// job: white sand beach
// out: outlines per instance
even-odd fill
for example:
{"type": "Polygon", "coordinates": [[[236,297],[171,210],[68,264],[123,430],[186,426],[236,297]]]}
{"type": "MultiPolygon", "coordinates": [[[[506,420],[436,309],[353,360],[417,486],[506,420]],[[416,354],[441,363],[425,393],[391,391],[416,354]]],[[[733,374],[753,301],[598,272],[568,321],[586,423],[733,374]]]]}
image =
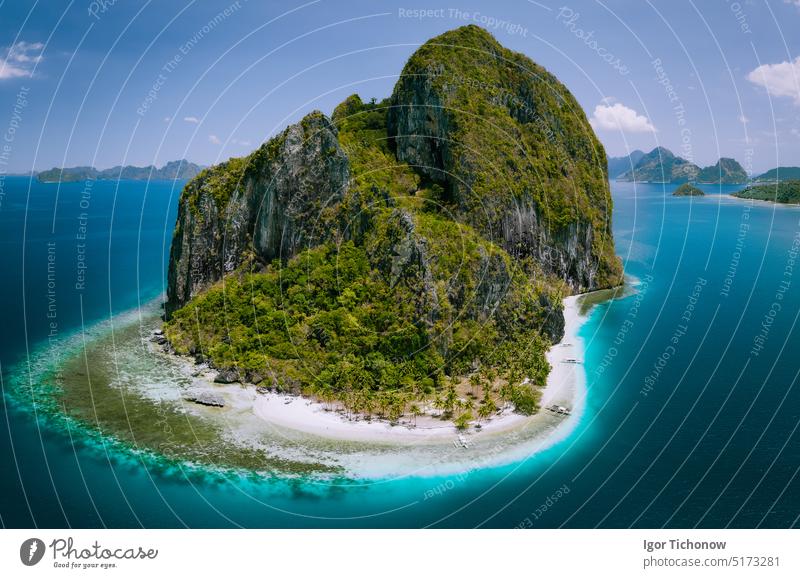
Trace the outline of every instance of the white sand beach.
{"type": "Polygon", "coordinates": [[[565,332],[562,341],[551,348],[546,356],[552,368],[542,393],[542,410],[531,417],[515,413],[511,407],[461,433],[451,423],[430,415],[419,417],[415,425],[405,416],[397,426],[382,420],[352,419],[317,402],[302,397],[260,392],[254,385],[214,383],[215,371],[195,364],[192,360],[165,353],[156,344],[150,344],[158,370],[146,380],[141,379],[141,367],[133,368],[126,382],[145,398],[175,407],[180,413],[218,429],[226,441],[237,446],[265,452],[270,456],[340,468],[350,476],[366,479],[382,479],[399,476],[430,476],[472,471],[477,469],[521,462],[567,437],[580,419],[586,395],[586,379],[583,365],[584,347],[579,331],[587,316],[580,315],[580,295],[564,299],[565,332]],[[192,402],[198,395],[222,403],[207,405],[192,402]],[[571,409],[568,415],[547,410],[554,405],[571,409]]]}
{"type": "MultiPolygon", "coordinates": [[[[324,405],[304,398],[275,393],[258,394],[252,406],[255,415],[272,425],[330,439],[377,443],[386,442],[397,444],[411,443],[415,444],[428,442],[441,443],[444,438],[449,444],[458,433],[452,423],[426,416],[419,418],[415,426],[407,419],[395,426],[381,420],[349,419],[337,411],[327,411],[324,405]]],[[[542,397],[542,408],[554,405],[570,408],[573,415],[580,413],[575,406],[584,398],[585,376],[583,365],[583,343],[578,334],[585,317],[580,316],[579,296],[571,296],[564,300],[565,330],[563,340],[548,351],[547,356],[551,369],[542,397]]],[[[512,430],[533,428],[541,420],[541,416],[550,414],[544,409],[534,416],[525,416],[514,412],[512,408],[508,408],[482,424],[480,430],[471,429],[470,436],[483,437],[512,430]]]]}

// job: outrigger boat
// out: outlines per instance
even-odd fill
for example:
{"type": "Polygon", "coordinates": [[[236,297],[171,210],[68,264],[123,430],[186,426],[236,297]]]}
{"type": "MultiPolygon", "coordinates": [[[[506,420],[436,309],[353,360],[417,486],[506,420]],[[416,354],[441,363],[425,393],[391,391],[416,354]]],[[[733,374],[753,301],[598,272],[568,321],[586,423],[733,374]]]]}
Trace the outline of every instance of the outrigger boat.
{"type": "Polygon", "coordinates": [[[458,434],[457,439],[453,441],[454,446],[457,447],[461,447],[465,449],[469,449],[469,445],[464,435],[462,434],[458,434]]]}
{"type": "Polygon", "coordinates": [[[557,414],[568,416],[571,415],[571,409],[567,407],[555,405],[551,405],[546,408],[547,410],[557,414]]]}

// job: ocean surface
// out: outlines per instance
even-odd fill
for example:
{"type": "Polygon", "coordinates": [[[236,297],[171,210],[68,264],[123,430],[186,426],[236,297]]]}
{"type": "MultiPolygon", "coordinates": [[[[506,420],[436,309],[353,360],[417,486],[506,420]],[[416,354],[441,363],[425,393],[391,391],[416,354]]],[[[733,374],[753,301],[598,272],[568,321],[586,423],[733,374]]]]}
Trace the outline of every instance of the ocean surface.
{"type": "Polygon", "coordinates": [[[354,483],[258,479],[165,466],[88,439],[80,429],[58,432],[36,418],[24,404],[30,354],[48,347],[57,361],[60,341],[102,322],[128,317],[162,292],[181,182],[112,182],[43,184],[21,177],[5,177],[0,186],[0,261],[5,277],[0,287],[0,356],[4,393],[15,387],[14,401],[4,394],[0,432],[0,524],[5,527],[779,527],[797,526],[800,513],[800,389],[797,384],[800,301],[800,209],[738,200],[728,195],[739,187],[707,186],[704,198],[672,198],[673,186],[613,183],[616,248],[637,288],[635,295],[598,305],[581,331],[588,344],[585,359],[588,390],[585,415],[568,439],[519,463],[441,478],[403,478],[354,483]]]}

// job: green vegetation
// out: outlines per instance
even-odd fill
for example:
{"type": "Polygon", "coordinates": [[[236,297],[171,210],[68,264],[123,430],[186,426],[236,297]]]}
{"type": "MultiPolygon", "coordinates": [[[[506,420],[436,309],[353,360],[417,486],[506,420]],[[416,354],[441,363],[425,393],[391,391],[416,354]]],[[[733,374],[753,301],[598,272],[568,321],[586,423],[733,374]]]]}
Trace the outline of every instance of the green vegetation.
{"type": "Polygon", "coordinates": [[[301,392],[327,402],[339,401],[350,411],[396,419],[410,410],[410,406],[426,399],[450,415],[467,412],[462,397],[470,397],[466,372],[474,373],[485,404],[494,405],[496,397],[510,400],[524,413],[533,413],[538,407],[538,391],[521,383],[526,376],[537,386],[544,384],[549,368],[543,354],[550,343],[540,335],[535,320],[525,319],[525,309],[534,309],[539,301],[534,288],[524,286],[521,274],[514,282],[520,307],[510,325],[499,324],[497,316],[479,320],[443,317],[430,327],[420,322],[416,309],[419,297],[414,287],[403,283],[389,284],[373,266],[365,249],[347,241],[338,247],[326,245],[303,252],[283,267],[276,263],[263,272],[233,274],[175,313],[166,327],[166,335],[179,354],[201,354],[216,367],[237,369],[247,381],[265,381],[279,390],[301,392]]]}
{"type": "Polygon", "coordinates": [[[777,167],[766,172],[756,177],[754,181],[758,183],[765,182],[778,182],[790,180],[800,180],[800,167],[777,167]]]}
{"type": "Polygon", "coordinates": [[[732,194],[734,196],[740,198],[768,201],[785,204],[800,204],[800,180],[790,180],[776,183],[750,186],[743,190],[732,194]]]}
{"type": "Polygon", "coordinates": [[[217,210],[221,214],[241,181],[249,162],[249,156],[239,158],[231,158],[227,161],[205,169],[194,179],[187,184],[182,193],[182,198],[186,198],[193,211],[197,214],[197,204],[202,192],[206,193],[214,200],[217,210]]]}
{"type": "Polygon", "coordinates": [[[672,196],[704,196],[704,192],[698,188],[688,183],[684,183],[675,189],[672,196]]]}
{"type": "Polygon", "coordinates": [[[379,191],[384,195],[399,199],[415,194],[419,188],[420,176],[407,165],[398,162],[389,147],[386,124],[386,116],[389,105],[388,101],[363,103],[358,95],[352,95],[335,109],[332,118],[339,131],[339,142],[349,157],[354,180],[353,185],[360,194],[370,196],[379,191]]]}

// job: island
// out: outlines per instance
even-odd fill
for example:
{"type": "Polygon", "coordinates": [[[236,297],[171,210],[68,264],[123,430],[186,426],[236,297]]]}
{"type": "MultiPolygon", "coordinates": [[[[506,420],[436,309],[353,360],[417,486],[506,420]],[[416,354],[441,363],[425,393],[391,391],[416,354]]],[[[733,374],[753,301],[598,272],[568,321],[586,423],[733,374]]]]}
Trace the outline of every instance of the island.
{"type": "MultiPolygon", "coordinates": [[[[637,163],[633,167],[615,178],[620,181],[633,181],[645,183],[693,183],[697,182],[707,184],[740,184],[748,182],[748,176],[746,172],[736,160],[731,158],[720,158],[716,164],[703,168],[675,154],[665,147],[657,147],[648,153],[640,157],[637,163]]],[[[609,177],[614,178],[610,172],[609,177]]]]}
{"type": "Polygon", "coordinates": [[[800,167],[777,167],[759,175],[753,179],[753,183],[769,183],[780,182],[790,180],[800,180],[800,167]]]}
{"type": "Polygon", "coordinates": [[[350,96],[328,116],[315,110],[250,154],[203,170],[183,190],[170,254],[163,348],[213,372],[215,382],[256,386],[261,394],[297,395],[350,416],[394,422],[421,417],[443,419],[464,430],[508,407],[525,416],[538,412],[550,369],[546,352],[565,335],[564,297],[621,284],[622,272],[611,230],[612,201],[605,171],[606,154],[574,97],[554,76],[524,55],[505,49],[485,29],[469,24],[426,42],[407,62],[390,98],[379,101],[350,96]]]}
{"type": "Polygon", "coordinates": [[[673,191],[673,196],[704,196],[704,192],[698,188],[688,183],[684,183],[676,188],[674,192],[673,191]]]}
{"type": "Polygon", "coordinates": [[[607,161],[608,171],[608,175],[610,179],[616,179],[637,166],[640,161],[645,155],[643,151],[636,149],[628,155],[617,157],[609,157],[607,161]]]}
{"type": "Polygon", "coordinates": [[[722,157],[715,165],[703,168],[699,172],[697,178],[697,182],[707,184],[739,184],[746,183],[749,178],[746,171],[735,159],[722,157]]]}
{"type": "Polygon", "coordinates": [[[735,193],[731,195],[738,198],[773,202],[783,204],[800,204],[800,180],[789,180],[768,184],[753,185],[735,193]]]}
{"type": "Polygon", "coordinates": [[[160,168],[151,165],[146,167],[126,166],[119,166],[102,170],[87,166],[81,167],[55,168],[37,173],[38,180],[43,183],[76,182],[91,180],[187,180],[195,177],[204,168],[200,166],[185,160],[171,161],[160,168]]]}

